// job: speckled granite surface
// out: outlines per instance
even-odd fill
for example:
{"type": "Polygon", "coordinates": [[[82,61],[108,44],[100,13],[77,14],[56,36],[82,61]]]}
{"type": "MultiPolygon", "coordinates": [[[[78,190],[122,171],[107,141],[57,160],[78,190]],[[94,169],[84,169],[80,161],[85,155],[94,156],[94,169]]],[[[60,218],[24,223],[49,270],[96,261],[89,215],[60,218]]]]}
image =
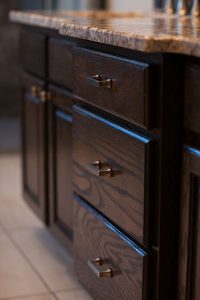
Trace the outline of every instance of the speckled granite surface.
{"type": "Polygon", "coordinates": [[[120,14],[109,12],[68,12],[64,11],[52,12],[13,12],[10,13],[10,20],[16,22],[24,24],[38,26],[57,30],[63,35],[79,38],[102,43],[118,46],[130,49],[148,52],[162,52],[186,54],[200,57],[200,18],[189,17],[169,16],[162,14],[155,13],[141,15],[136,13],[120,14]]]}

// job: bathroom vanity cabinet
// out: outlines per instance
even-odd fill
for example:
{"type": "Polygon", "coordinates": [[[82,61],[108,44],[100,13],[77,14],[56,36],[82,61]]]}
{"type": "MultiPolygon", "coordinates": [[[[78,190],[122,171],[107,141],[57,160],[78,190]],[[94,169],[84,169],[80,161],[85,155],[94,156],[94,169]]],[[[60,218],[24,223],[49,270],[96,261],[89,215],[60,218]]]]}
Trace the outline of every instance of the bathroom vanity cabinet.
{"type": "Polygon", "coordinates": [[[200,68],[200,59],[180,54],[142,52],[82,39],[62,36],[55,30],[23,25],[21,32],[21,53],[23,98],[22,108],[23,181],[25,199],[38,215],[71,253],[74,257],[76,273],[80,281],[94,299],[175,300],[199,300],[200,292],[198,281],[200,277],[200,207],[199,203],[200,171],[200,94],[199,90],[200,68]]]}

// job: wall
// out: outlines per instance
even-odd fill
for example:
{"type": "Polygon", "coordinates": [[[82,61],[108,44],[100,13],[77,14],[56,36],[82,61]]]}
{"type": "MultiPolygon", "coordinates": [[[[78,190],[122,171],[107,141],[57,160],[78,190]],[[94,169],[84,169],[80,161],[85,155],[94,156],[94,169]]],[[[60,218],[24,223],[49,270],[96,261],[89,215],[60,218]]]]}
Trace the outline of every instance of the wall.
{"type": "MultiPolygon", "coordinates": [[[[136,10],[140,10],[144,11],[152,9],[154,0],[107,0],[108,6],[109,9],[114,10],[123,11],[136,10]]],[[[98,0],[57,0],[56,3],[56,7],[62,9],[60,8],[69,9],[93,9],[98,8],[99,4],[100,6],[100,1],[98,0]]],[[[45,0],[47,2],[51,0],[45,0]]]]}
{"type": "Polygon", "coordinates": [[[63,9],[61,8],[68,9],[79,9],[81,10],[94,9],[98,8],[99,4],[99,0],[57,0],[56,3],[56,7],[59,9],[63,9]]]}
{"type": "Polygon", "coordinates": [[[109,2],[109,9],[120,11],[128,11],[133,10],[144,11],[148,11],[152,9],[154,4],[153,0],[108,0],[109,2]]]}
{"type": "Polygon", "coordinates": [[[0,0],[0,35],[1,39],[0,44],[0,119],[5,118],[9,116],[17,115],[19,112],[20,96],[18,70],[18,41],[19,33],[17,27],[9,22],[8,21],[7,17],[9,9],[15,9],[19,8],[18,5],[17,0],[0,0]]]}

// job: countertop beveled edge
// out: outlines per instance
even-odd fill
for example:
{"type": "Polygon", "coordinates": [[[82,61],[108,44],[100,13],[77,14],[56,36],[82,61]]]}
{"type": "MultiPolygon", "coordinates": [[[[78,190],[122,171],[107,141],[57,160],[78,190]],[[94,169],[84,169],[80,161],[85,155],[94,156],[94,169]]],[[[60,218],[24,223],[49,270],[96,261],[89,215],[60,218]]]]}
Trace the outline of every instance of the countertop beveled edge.
{"type": "MultiPolygon", "coordinates": [[[[136,34],[128,32],[129,31],[120,32],[116,30],[112,30],[101,28],[95,26],[78,24],[69,16],[64,18],[58,15],[45,15],[37,11],[31,12],[11,11],[9,14],[9,19],[13,22],[45,28],[58,30],[61,35],[97,42],[139,51],[155,53],[173,53],[190,55],[200,57],[200,39],[192,37],[188,37],[179,35],[176,36],[160,32],[159,35],[153,34],[145,34],[141,32],[141,34],[136,34]]],[[[145,16],[142,21],[145,22],[145,16]]],[[[134,19],[132,21],[134,24],[134,19]]]]}

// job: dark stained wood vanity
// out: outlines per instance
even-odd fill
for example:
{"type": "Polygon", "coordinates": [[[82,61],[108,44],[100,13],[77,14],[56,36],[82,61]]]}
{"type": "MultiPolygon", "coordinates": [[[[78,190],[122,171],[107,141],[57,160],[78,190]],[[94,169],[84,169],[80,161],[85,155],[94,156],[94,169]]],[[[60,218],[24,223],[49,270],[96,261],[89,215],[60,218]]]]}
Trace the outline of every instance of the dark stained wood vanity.
{"type": "Polygon", "coordinates": [[[76,38],[59,35],[56,30],[23,25],[21,29],[21,51],[23,98],[22,104],[23,168],[23,179],[24,197],[29,204],[74,257],[76,273],[80,281],[94,299],[159,300],[200,300],[200,294],[200,99],[200,59],[189,55],[166,53],[149,53],[76,38]]]}

